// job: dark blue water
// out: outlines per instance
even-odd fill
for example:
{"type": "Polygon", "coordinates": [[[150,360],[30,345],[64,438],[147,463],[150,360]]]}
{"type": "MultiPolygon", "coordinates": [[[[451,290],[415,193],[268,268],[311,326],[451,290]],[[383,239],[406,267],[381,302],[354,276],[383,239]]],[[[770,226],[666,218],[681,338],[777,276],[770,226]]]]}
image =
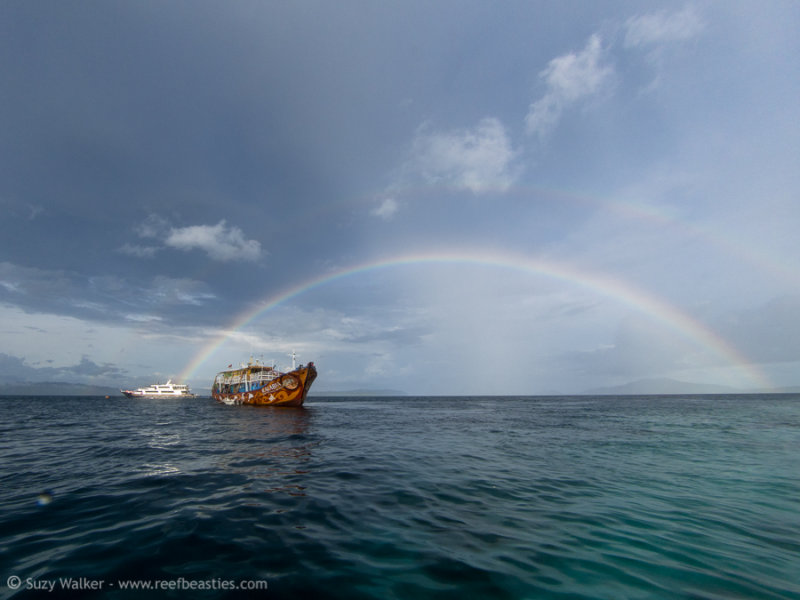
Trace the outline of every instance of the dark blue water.
{"type": "Polygon", "coordinates": [[[702,396],[694,397],[424,398],[311,398],[302,410],[222,406],[208,399],[144,400],[62,397],[0,398],[0,597],[106,597],[415,598],[800,598],[800,396],[702,396]],[[164,586],[157,591],[122,589],[130,584],[164,586]]]}

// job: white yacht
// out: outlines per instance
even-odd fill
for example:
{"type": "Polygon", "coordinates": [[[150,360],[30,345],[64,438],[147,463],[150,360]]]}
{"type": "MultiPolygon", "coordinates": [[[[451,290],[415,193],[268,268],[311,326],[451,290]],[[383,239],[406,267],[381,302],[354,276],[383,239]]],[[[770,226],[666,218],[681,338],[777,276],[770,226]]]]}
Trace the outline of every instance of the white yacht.
{"type": "Polygon", "coordinates": [[[120,390],[127,398],[173,398],[182,397],[193,398],[196,396],[190,391],[188,384],[173,384],[170,378],[166,384],[154,384],[147,387],[141,388],[134,390],[120,390]]]}

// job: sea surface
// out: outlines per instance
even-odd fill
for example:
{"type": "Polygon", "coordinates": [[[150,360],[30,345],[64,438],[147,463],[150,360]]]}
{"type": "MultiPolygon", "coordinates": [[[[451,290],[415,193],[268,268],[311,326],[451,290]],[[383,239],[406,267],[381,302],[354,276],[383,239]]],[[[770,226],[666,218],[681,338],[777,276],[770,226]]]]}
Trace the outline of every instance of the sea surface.
{"type": "Polygon", "coordinates": [[[160,400],[90,397],[0,397],[0,597],[207,598],[425,598],[800,599],[800,395],[732,396],[310,398],[301,410],[226,406],[207,398],[160,400]]]}

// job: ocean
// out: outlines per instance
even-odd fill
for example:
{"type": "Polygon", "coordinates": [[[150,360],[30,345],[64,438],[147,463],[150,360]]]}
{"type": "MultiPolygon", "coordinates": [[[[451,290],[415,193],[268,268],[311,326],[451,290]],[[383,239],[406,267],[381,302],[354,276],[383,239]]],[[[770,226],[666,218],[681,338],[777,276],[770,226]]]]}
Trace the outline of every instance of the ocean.
{"type": "Polygon", "coordinates": [[[703,396],[310,398],[300,410],[222,405],[208,398],[163,400],[87,397],[0,397],[0,598],[365,598],[632,599],[800,599],[800,395],[703,396]]]}

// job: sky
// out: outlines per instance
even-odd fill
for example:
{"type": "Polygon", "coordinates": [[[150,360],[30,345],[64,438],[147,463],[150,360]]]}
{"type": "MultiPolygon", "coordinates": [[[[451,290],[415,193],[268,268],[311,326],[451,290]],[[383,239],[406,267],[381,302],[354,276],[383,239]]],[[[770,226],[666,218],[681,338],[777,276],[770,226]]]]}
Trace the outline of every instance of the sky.
{"type": "Polygon", "coordinates": [[[568,394],[660,377],[748,390],[800,385],[800,7],[796,1],[739,2],[527,1],[270,1],[9,1],[0,8],[0,383],[56,381],[136,388],[173,377],[206,394],[216,372],[254,357],[278,365],[314,361],[319,372],[314,391],[390,389],[417,395],[568,394]]]}

